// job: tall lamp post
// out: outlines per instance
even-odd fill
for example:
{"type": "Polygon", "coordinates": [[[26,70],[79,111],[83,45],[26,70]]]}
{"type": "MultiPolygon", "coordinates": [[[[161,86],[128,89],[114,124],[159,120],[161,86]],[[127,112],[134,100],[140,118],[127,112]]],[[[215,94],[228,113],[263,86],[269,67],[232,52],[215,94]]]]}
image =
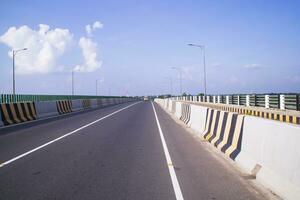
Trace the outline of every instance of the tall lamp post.
{"type": "Polygon", "coordinates": [[[100,81],[98,78],[96,81],[96,96],[98,96],[98,81],[100,81]]]}
{"type": "Polygon", "coordinates": [[[182,95],[182,69],[177,67],[172,67],[171,69],[177,70],[179,72],[180,78],[180,95],[182,95]]]}
{"type": "Polygon", "coordinates": [[[72,95],[74,95],[74,69],[72,69],[72,95]]]}
{"type": "Polygon", "coordinates": [[[13,56],[13,94],[15,97],[15,57],[18,52],[27,50],[29,48],[24,48],[22,49],[12,50],[13,56]]]}
{"type": "Polygon", "coordinates": [[[170,80],[170,94],[172,97],[173,93],[173,82],[172,77],[165,77],[169,82],[170,80]]]}
{"type": "Polygon", "coordinates": [[[204,73],[204,95],[206,96],[207,91],[206,78],[206,65],[205,56],[206,58],[205,53],[205,45],[189,44],[187,45],[191,46],[201,48],[201,49],[203,52],[203,57],[204,73]]]}

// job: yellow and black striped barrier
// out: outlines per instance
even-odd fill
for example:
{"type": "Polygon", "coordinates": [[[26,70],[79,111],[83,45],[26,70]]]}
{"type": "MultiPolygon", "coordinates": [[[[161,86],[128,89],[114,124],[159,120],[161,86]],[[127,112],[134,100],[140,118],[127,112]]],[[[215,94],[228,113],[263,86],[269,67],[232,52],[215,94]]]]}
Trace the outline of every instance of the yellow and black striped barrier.
{"type": "Polygon", "coordinates": [[[84,109],[88,109],[91,108],[91,100],[89,99],[85,99],[87,100],[82,100],[82,105],[84,109]]]}
{"type": "Polygon", "coordinates": [[[245,108],[241,108],[231,107],[222,106],[221,109],[222,110],[230,112],[235,112],[239,114],[248,115],[259,117],[267,119],[290,123],[295,124],[300,124],[300,117],[295,115],[287,114],[277,113],[273,111],[262,111],[254,109],[245,108]]]}
{"type": "Polygon", "coordinates": [[[211,143],[217,148],[234,160],[237,156],[241,150],[242,146],[243,124],[244,120],[244,116],[229,112],[211,109],[208,109],[207,117],[205,126],[204,139],[211,143]]]}
{"type": "Polygon", "coordinates": [[[215,109],[229,112],[233,112],[238,114],[254,116],[272,120],[280,121],[282,122],[295,124],[300,125],[300,115],[299,111],[282,111],[269,109],[265,108],[255,107],[235,106],[229,105],[223,105],[212,103],[205,103],[201,102],[203,103],[194,103],[195,105],[199,105],[213,109],[215,109]]]}
{"type": "Polygon", "coordinates": [[[57,108],[57,110],[59,114],[63,114],[72,112],[72,101],[70,100],[60,100],[62,101],[58,101],[56,102],[57,108]]]}
{"type": "Polygon", "coordinates": [[[1,117],[4,125],[9,125],[23,122],[35,120],[37,116],[36,114],[36,110],[34,102],[26,102],[22,103],[13,103],[1,104],[1,117]]]}

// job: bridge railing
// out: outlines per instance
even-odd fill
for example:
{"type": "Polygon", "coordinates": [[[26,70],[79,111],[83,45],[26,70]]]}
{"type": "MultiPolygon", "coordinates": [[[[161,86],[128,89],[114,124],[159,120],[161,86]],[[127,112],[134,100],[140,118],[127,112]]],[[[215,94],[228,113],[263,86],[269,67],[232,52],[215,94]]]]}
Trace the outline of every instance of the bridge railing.
{"type": "Polygon", "coordinates": [[[10,94],[1,94],[0,97],[0,103],[8,103],[21,102],[40,101],[48,101],[63,100],[67,100],[86,99],[92,99],[109,98],[113,98],[111,97],[118,98],[122,98],[119,96],[97,96],[79,95],[36,95],[18,94],[14,95],[10,94]]]}
{"type": "Polygon", "coordinates": [[[288,110],[293,110],[300,111],[300,93],[280,94],[271,94],[242,94],[220,95],[211,95],[203,96],[205,95],[194,96],[190,95],[184,96],[176,96],[171,98],[174,100],[192,101],[199,102],[218,103],[222,104],[235,105],[245,106],[260,107],[275,109],[288,110]]]}

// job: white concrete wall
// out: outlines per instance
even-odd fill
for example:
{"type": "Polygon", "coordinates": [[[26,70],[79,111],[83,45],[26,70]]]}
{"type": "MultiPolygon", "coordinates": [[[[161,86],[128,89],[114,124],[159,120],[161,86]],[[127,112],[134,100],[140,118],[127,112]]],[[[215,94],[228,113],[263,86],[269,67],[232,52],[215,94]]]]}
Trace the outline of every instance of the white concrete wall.
{"type": "Polygon", "coordinates": [[[83,109],[82,104],[82,100],[72,100],[72,111],[76,111],[81,110],[83,109]]]}
{"type": "Polygon", "coordinates": [[[51,116],[58,115],[59,115],[58,110],[57,112],[56,101],[46,101],[44,102],[35,102],[35,104],[37,116],[38,119],[51,116]]]}
{"type": "Polygon", "coordinates": [[[169,103],[168,110],[170,112],[172,112],[172,102],[174,101],[170,100],[169,99],[169,103]]]}
{"type": "Polygon", "coordinates": [[[182,103],[180,102],[176,102],[176,109],[175,116],[178,118],[182,117],[181,116],[181,107],[182,103]]]}
{"type": "Polygon", "coordinates": [[[193,130],[202,135],[203,131],[204,133],[205,128],[206,116],[207,108],[200,106],[195,105],[191,105],[191,111],[190,126],[193,130]]]}
{"type": "Polygon", "coordinates": [[[96,99],[92,99],[91,102],[91,108],[95,108],[98,107],[97,104],[97,100],[96,99]]]}
{"type": "Polygon", "coordinates": [[[246,116],[244,120],[244,126],[242,142],[242,150],[235,160],[244,170],[246,170],[249,174],[256,164],[263,166],[257,175],[257,180],[259,181],[274,191],[281,196],[287,199],[300,200],[300,148],[299,144],[300,138],[300,126],[256,117],[246,116]]]}

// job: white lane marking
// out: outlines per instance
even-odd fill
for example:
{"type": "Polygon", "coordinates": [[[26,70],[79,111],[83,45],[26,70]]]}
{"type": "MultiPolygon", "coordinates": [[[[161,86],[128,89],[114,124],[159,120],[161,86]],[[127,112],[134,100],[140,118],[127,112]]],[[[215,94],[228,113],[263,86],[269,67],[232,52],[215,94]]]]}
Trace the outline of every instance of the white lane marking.
{"type": "Polygon", "coordinates": [[[177,178],[173,164],[168,149],[163,133],[159,122],[155,108],[152,102],[151,102],[156,120],[157,125],[159,130],[160,137],[162,142],[163,148],[167,163],[171,179],[172,183],[176,198],[176,200],[184,200],[179,183],[177,178]]]}
{"type": "Polygon", "coordinates": [[[24,153],[9,160],[5,162],[0,164],[0,168],[13,162],[30,154],[47,146],[62,139],[75,133],[98,122],[104,120],[104,119],[109,117],[130,107],[135,105],[141,102],[137,102],[133,104],[132,104],[107,115],[94,121],[79,128],[73,131],[63,135],[53,140],[46,143],[31,150],[24,153]]]}

